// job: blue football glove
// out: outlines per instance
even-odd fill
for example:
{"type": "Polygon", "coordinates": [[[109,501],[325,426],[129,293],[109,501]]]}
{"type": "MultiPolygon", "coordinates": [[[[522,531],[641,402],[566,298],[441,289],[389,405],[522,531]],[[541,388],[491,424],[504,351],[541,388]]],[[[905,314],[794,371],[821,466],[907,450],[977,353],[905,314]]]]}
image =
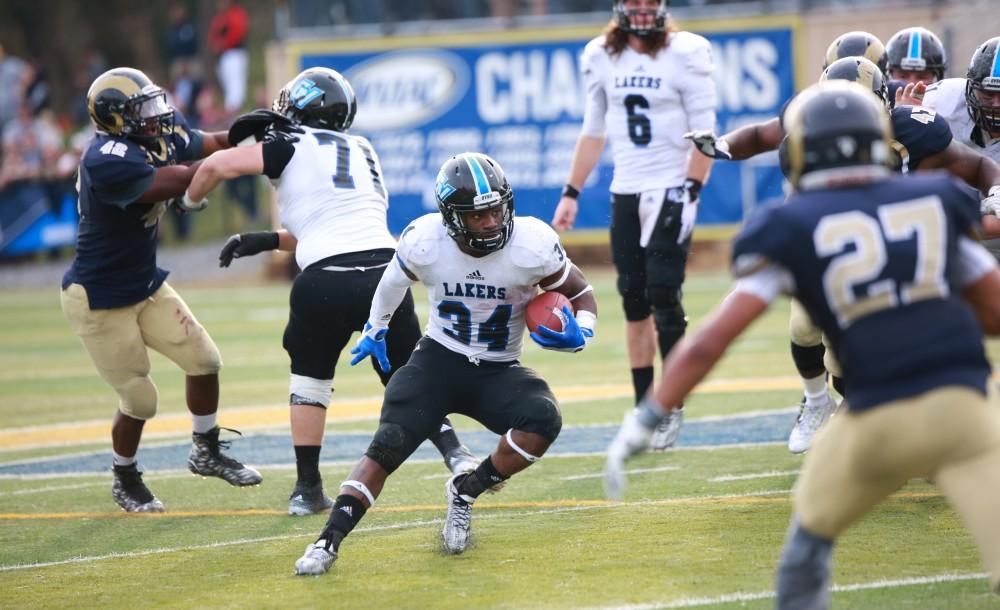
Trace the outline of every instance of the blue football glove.
{"type": "Polygon", "coordinates": [[[530,337],[544,349],[567,352],[578,352],[586,347],[587,339],[593,337],[593,329],[580,327],[576,319],[567,305],[562,307],[563,332],[557,332],[542,325],[538,326],[536,332],[530,333],[530,337]]]}
{"type": "Polygon", "coordinates": [[[370,356],[374,358],[380,370],[384,373],[388,373],[391,369],[391,365],[388,359],[387,355],[385,339],[388,329],[384,328],[374,329],[370,323],[366,322],[363,332],[356,345],[350,353],[355,355],[350,364],[353,366],[370,356]]]}

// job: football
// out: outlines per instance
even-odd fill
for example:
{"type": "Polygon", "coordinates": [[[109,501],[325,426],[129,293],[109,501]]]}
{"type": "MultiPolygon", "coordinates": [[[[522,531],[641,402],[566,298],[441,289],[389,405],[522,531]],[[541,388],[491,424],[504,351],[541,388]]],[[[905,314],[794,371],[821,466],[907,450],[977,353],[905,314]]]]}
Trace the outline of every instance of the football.
{"type": "Polygon", "coordinates": [[[525,320],[530,332],[536,332],[538,326],[542,325],[554,331],[561,332],[563,328],[562,319],[556,312],[561,312],[563,306],[569,306],[571,312],[575,310],[567,297],[557,292],[542,292],[533,298],[528,304],[525,311],[525,320]]]}

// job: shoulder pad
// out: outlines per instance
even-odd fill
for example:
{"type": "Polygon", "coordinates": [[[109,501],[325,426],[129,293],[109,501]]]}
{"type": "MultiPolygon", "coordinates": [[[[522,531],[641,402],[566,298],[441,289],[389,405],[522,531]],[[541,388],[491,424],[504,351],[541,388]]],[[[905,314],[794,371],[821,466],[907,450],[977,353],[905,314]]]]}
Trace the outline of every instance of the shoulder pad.
{"type": "Polygon", "coordinates": [[[443,226],[440,214],[428,214],[415,220],[403,230],[400,236],[397,251],[405,263],[411,263],[417,266],[425,266],[434,263],[438,258],[440,247],[440,241],[442,234],[447,238],[447,234],[442,230],[443,226]]]}
{"type": "Polygon", "coordinates": [[[604,45],[604,36],[598,36],[587,43],[580,57],[581,69],[585,74],[595,68],[597,64],[608,57],[608,52],[604,45]]]}
{"type": "Polygon", "coordinates": [[[960,106],[964,108],[965,104],[965,98],[966,78],[949,78],[928,85],[923,102],[924,106],[930,107],[947,114],[960,106]]]}
{"type": "Polygon", "coordinates": [[[670,46],[675,52],[684,57],[685,66],[697,74],[710,74],[713,68],[711,45],[704,37],[689,32],[681,31],[676,33],[671,37],[670,46]]]}
{"type": "Polygon", "coordinates": [[[560,244],[558,235],[548,224],[534,217],[516,217],[514,231],[509,247],[511,248],[511,261],[518,267],[528,269],[549,268],[555,265],[557,261],[563,263],[568,260],[560,244]]]}
{"type": "Polygon", "coordinates": [[[98,182],[107,182],[118,183],[142,177],[154,170],[148,163],[146,151],[139,145],[125,138],[105,137],[94,138],[81,161],[89,170],[93,179],[98,182]]]}

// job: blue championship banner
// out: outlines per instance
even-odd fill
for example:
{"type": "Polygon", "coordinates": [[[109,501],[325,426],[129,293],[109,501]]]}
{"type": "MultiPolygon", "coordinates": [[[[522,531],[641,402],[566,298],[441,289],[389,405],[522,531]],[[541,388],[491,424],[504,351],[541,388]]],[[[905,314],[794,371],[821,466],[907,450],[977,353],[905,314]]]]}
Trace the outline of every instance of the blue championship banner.
{"type": "MultiPolygon", "coordinates": [[[[389,225],[396,234],[413,218],[436,209],[432,188],[439,165],[455,154],[466,151],[485,152],[501,163],[513,187],[517,213],[550,220],[566,177],[581,124],[585,97],[578,59],[584,47],[602,28],[598,27],[543,30],[516,30],[508,32],[289,44],[290,72],[323,65],[344,73],[356,91],[359,107],[352,131],[370,138],[381,160],[390,197],[389,225]]],[[[773,118],[794,91],[793,51],[798,23],[795,18],[773,17],[680,24],[683,28],[705,36],[713,46],[719,100],[717,132],[721,134],[746,124],[773,118]]],[[[699,211],[698,226],[738,224],[748,210],[764,200],[781,194],[781,179],[775,153],[742,163],[716,162],[699,211]]],[[[610,146],[581,194],[577,229],[606,228],[609,222],[609,186],[612,173],[610,146]]]]}

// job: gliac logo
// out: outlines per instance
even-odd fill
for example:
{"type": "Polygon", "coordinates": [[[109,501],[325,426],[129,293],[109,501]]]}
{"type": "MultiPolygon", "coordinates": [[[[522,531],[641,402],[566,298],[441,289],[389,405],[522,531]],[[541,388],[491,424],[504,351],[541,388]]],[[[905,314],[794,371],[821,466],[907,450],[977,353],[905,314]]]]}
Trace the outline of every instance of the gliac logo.
{"type": "Polygon", "coordinates": [[[361,63],[348,70],[345,75],[354,87],[358,100],[358,113],[353,126],[358,130],[372,132],[417,127],[440,116],[450,109],[464,96],[469,86],[469,71],[465,62],[458,56],[447,51],[425,50],[414,50],[382,54],[361,63]]]}
{"type": "Polygon", "coordinates": [[[436,194],[439,201],[443,201],[447,199],[447,197],[456,191],[455,187],[449,183],[447,177],[444,172],[439,172],[435,187],[436,194]]]}

